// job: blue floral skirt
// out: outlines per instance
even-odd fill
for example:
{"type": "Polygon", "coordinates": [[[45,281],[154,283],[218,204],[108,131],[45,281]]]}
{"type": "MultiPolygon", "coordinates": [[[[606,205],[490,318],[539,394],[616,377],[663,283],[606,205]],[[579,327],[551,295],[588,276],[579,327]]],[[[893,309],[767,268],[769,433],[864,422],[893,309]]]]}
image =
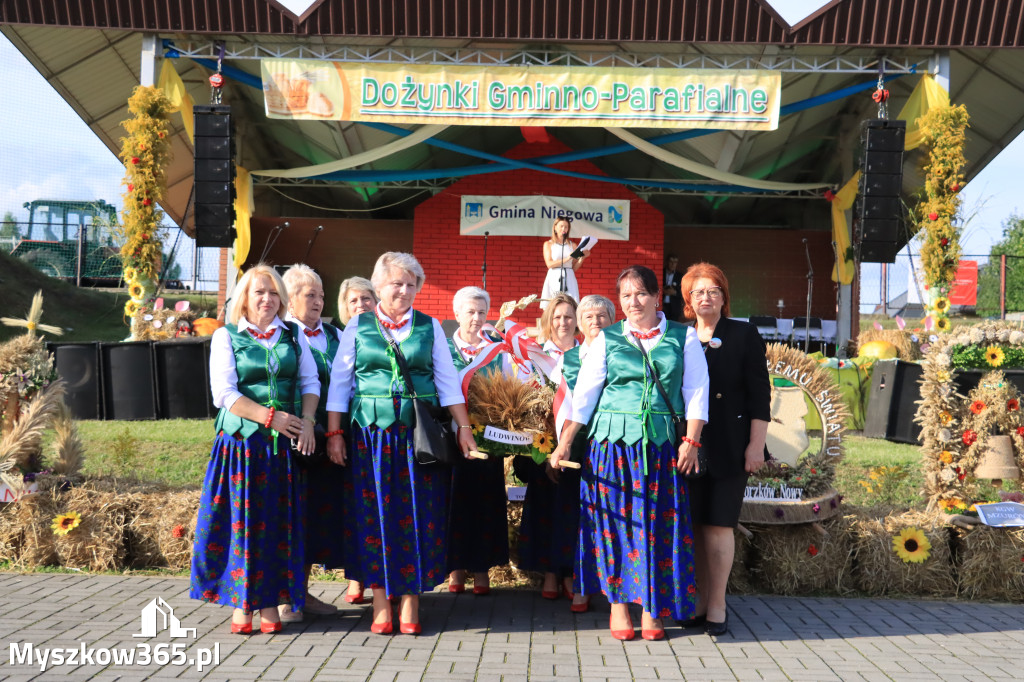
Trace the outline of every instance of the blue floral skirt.
{"type": "Polygon", "coordinates": [[[192,561],[190,597],[252,611],[289,602],[299,609],[304,603],[304,535],[303,526],[305,495],[301,472],[293,466],[286,437],[279,438],[279,453],[275,455],[270,441],[258,432],[245,440],[219,433],[215,440],[202,489],[192,561]]]}
{"type": "Polygon", "coordinates": [[[506,565],[509,561],[507,497],[504,480],[504,463],[502,458],[490,458],[486,460],[468,460],[460,462],[453,468],[452,474],[448,569],[453,570],[467,570],[471,572],[487,572],[491,567],[506,565]]]}
{"type": "Polygon", "coordinates": [[[354,488],[345,497],[345,534],[346,569],[371,589],[385,589],[388,596],[424,593],[443,581],[446,573],[448,507],[451,470],[441,465],[420,465],[414,462],[412,451],[412,429],[400,424],[387,428],[353,426],[352,445],[347,463],[354,488]]]}
{"type": "Polygon", "coordinates": [[[610,603],[637,603],[654,616],[687,619],[693,615],[696,599],[692,529],[688,510],[687,483],[675,467],[677,452],[670,442],[648,448],[646,475],[643,464],[644,450],[641,442],[631,445],[593,441],[582,465],[580,490],[581,502],[575,590],[587,594],[604,593],[610,603]]]}

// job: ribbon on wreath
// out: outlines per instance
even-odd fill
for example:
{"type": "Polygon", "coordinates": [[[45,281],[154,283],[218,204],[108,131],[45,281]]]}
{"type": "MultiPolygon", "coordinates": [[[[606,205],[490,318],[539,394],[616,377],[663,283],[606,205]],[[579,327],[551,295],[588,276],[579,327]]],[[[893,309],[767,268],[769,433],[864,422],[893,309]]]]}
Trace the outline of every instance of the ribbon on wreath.
{"type": "Polygon", "coordinates": [[[545,379],[550,379],[557,362],[545,353],[539,344],[527,335],[527,327],[506,319],[504,326],[506,331],[500,332],[493,325],[484,324],[480,332],[486,332],[498,338],[482,348],[468,365],[460,371],[460,383],[464,397],[468,398],[468,392],[471,379],[479,369],[488,365],[501,353],[508,353],[513,362],[519,367],[528,371],[530,366],[539,371],[545,379]]]}

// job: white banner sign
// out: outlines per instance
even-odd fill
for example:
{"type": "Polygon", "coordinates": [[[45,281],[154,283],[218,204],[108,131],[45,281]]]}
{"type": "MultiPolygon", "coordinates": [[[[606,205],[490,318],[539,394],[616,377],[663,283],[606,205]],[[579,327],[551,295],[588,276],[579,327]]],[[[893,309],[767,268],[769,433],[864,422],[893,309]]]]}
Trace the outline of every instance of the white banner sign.
{"type": "Polygon", "coordinates": [[[589,199],[568,197],[553,197],[541,195],[525,196],[498,196],[464,195],[461,202],[460,235],[474,234],[481,235],[487,231],[490,235],[550,237],[553,223],[557,217],[568,217],[572,223],[570,238],[577,242],[583,235],[591,235],[600,239],[629,240],[630,200],[589,199]]]}
{"type": "Polygon", "coordinates": [[[525,446],[533,444],[533,435],[523,432],[514,432],[487,425],[484,430],[483,437],[488,440],[509,445],[525,446]]]}

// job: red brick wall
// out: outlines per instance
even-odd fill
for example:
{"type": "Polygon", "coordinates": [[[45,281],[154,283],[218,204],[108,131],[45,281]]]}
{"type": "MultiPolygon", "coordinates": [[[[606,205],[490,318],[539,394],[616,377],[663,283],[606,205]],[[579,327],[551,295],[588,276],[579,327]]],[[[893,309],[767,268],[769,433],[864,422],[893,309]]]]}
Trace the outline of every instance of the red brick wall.
{"type": "MultiPolygon", "coordinates": [[[[452,296],[462,286],[481,286],[484,237],[459,235],[460,200],[462,195],[543,195],[588,198],[630,199],[630,237],[628,241],[601,240],[577,274],[581,295],[600,294],[615,300],[615,279],[623,268],[632,264],[646,265],[658,272],[661,268],[664,231],[663,215],[634,194],[619,185],[525,170],[512,170],[465,178],[416,207],[413,251],[426,271],[426,282],[416,301],[415,308],[441,319],[453,319],[452,296]]],[[[540,295],[546,272],[542,251],[544,237],[490,236],[487,240],[487,288],[493,301],[489,318],[497,318],[500,303],[534,293],[540,295]]],[[[561,153],[570,150],[558,141],[546,143],[522,143],[505,154],[510,159],[561,153]]],[[[583,173],[604,175],[597,167],[585,161],[562,164],[557,167],[583,173]]],[[[518,320],[531,324],[541,313],[538,304],[514,316],[518,320]]]]}
{"type": "Polygon", "coordinates": [[[718,228],[713,229],[694,227],[666,228],[665,251],[679,256],[681,271],[694,262],[705,261],[720,266],[730,281],[731,315],[742,317],[759,314],[778,316],[778,300],[783,298],[785,306],[781,317],[789,318],[806,315],[807,263],[802,239],[807,237],[815,276],[812,303],[812,316],[824,319],[836,319],[835,286],[830,277],[834,263],[830,232],[814,231],[718,228]]]}

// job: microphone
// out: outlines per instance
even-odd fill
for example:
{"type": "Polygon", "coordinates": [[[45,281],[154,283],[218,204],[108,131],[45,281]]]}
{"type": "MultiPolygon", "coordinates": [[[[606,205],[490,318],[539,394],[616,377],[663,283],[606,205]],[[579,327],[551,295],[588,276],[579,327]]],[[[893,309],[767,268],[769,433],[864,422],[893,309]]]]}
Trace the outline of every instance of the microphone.
{"type": "Polygon", "coordinates": [[[290,223],[287,221],[285,221],[282,225],[278,226],[278,229],[282,229],[286,228],[290,226],[290,223]]]}
{"type": "Polygon", "coordinates": [[[808,241],[808,239],[806,238],[802,238],[802,241],[805,245],[808,241]]]}
{"type": "Polygon", "coordinates": [[[319,232],[323,230],[323,226],[322,225],[318,225],[315,229],[315,232],[319,232]]]}

